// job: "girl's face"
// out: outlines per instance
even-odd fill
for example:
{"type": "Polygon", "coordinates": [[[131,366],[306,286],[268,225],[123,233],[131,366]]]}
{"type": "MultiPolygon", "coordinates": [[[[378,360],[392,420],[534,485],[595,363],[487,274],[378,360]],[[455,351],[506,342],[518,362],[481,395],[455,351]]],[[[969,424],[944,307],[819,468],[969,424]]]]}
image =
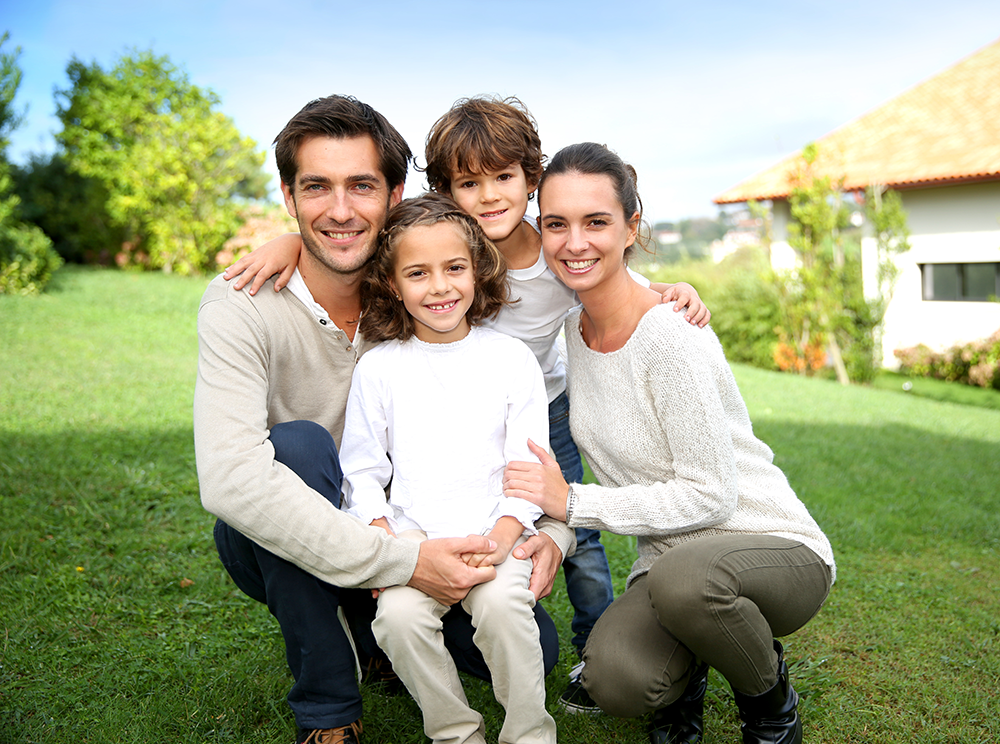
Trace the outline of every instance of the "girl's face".
{"type": "Polygon", "coordinates": [[[448,343],[460,340],[468,334],[470,328],[466,315],[474,299],[475,275],[472,259],[466,240],[460,228],[451,222],[445,221],[433,225],[412,227],[400,237],[395,248],[395,267],[390,283],[401,298],[405,308],[415,321],[415,334],[420,340],[430,343],[448,343]]]}
{"type": "Polygon", "coordinates": [[[614,183],[610,176],[568,172],[547,177],[541,197],[539,218],[544,254],[549,267],[566,286],[580,293],[599,286],[608,278],[625,271],[624,252],[636,240],[639,222],[638,212],[627,219],[615,192],[614,183]]]}

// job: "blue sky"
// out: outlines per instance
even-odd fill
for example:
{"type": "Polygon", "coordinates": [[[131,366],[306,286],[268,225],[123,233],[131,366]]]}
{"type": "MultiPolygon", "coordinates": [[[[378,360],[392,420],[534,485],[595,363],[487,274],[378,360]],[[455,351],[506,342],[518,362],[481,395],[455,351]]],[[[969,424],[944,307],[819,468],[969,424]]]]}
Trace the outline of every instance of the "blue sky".
{"type": "MultiPolygon", "coordinates": [[[[29,107],[24,125],[13,136],[9,156],[23,163],[31,152],[51,152],[58,127],[53,91],[68,87],[65,69],[72,56],[110,68],[118,57],[134,48],[169,56],[196,84],[216,91],[223,111],[263,149],[304,102],[331,93],[352,94],[376,107],[403,133],[416,153],[421,153],[428,126],[459,97],[488,93],[518,96],[536,116],[546,154],[583,139],[606,143],[636,167],[647,218],[654,220],[714,214],[713,196],[976,51],[1000,37],[1000,4],[996,0],[788,2],[619,2],[516,0],[499,3],[427,2],[222,2],[90,0],[0,0],[0,29],[11,32],[5,51],[20,45],[23,80],[16,103],[29,107]]],[[[425,182],[416,172],[408,180],[407,194],[419,193],[425,182]]],[[[267,170],[276,174],[269,150],[267,170]]]]}

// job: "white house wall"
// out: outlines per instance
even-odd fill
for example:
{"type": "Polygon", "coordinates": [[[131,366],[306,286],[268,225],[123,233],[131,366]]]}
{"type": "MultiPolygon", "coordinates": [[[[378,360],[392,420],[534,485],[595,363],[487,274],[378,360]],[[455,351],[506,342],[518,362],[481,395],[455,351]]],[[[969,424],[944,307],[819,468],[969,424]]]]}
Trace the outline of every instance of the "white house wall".
{"type": "MultiPolygon", "coordinates": [[[[899,367],[892,351],[922,343],[939,351],[954,345],[987,337],[1000,328],[1000,303],[990,302],[923,301],[920,264],[935,263],[1000,262],[1000,181],[900,192],[911,233],[911,250],[895,259],[901,271],[885,320],[883,336],[883,365],[890,368],[899,367]]],[[[872,286],[875,268],[874,239],[863,240],[863,256],[866,287],[872,286]]]]}

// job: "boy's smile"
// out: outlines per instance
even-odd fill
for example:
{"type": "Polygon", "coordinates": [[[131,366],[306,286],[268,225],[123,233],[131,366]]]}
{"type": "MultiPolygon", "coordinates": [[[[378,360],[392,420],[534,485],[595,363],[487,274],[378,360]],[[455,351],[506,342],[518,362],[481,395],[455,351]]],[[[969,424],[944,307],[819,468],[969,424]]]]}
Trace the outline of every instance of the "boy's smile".
{"type": "Polygon", "coordinates": [[[465,212],[475,217],[488,237],[496,243],[501,243],[518,229],[526,211],[530,194],[534,192],[534,184],[528,184],[520,163],[513,163],[502,169],[479,174],[451,172],[450,191],[452,197],[465,212]]]}

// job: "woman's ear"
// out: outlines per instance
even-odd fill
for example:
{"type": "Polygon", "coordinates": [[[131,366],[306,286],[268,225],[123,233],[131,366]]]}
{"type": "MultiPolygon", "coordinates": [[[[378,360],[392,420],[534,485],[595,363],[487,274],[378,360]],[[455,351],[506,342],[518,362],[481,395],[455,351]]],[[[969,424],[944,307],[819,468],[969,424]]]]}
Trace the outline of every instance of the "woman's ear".
{"type": "Polygon", "coordinates": [[[629,220],[629,225],[628,236],[626,244],[626,248],[632,246],[635,242],[638,236],[638,233],[641,221],[641,215],[637,210],[629,220]]]}

